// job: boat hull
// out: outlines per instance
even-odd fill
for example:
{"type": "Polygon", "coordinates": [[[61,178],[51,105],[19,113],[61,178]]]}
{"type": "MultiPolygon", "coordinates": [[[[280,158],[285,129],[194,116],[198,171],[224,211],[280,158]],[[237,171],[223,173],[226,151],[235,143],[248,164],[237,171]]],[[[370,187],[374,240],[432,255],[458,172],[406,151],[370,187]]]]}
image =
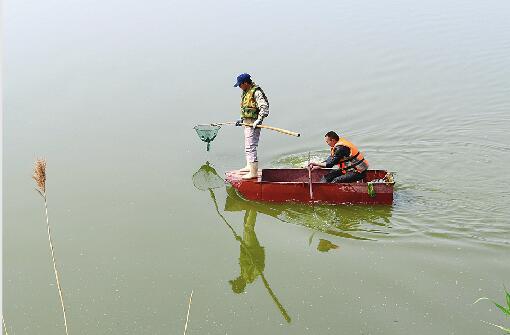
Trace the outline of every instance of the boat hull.
{"type": "Polygon", "coordinates": [[[359,182],[347,183],[326,183],[320,182],[321,177],[328,173],[331,169],[323,169],[312,171],[312,197],[310,193],[310,186],[307,169],[264,169],[258,171],[258,177],[250,180],[242,180],[242,174],[237,171],[226,172],[226,179],[246,200],[283,203],[288,202],[310,203],[314,202],[334,204],[378,204],[391,205],[393,201],[393,183],[373,182],[372,186],[375,193],[372,197],[368,192],[369,182],[382,179],[388,172],[383,170],[369,170],[365,179],[359,182]]]}

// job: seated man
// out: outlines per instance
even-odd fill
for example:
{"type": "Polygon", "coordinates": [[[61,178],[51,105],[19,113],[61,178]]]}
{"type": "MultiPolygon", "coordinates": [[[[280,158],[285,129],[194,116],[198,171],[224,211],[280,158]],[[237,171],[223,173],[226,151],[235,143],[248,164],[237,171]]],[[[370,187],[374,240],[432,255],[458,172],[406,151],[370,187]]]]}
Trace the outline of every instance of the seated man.
{"type": "Polygon", "coordinates": [[[368,169],[368,161],[364,159],[363,154],[358,150],[356,146],[344,138],[340,138],[334,131],[329,131],[325,136],[326,143],[330,146],[331,154],[326,160],[321,163],[310,162],[309,167],[313,170],[321,168],[330,168],[338,164],[339,169],[334,169],[322,178],[321,182],[345,183],[358,181],[364,178],[368,169]]]}

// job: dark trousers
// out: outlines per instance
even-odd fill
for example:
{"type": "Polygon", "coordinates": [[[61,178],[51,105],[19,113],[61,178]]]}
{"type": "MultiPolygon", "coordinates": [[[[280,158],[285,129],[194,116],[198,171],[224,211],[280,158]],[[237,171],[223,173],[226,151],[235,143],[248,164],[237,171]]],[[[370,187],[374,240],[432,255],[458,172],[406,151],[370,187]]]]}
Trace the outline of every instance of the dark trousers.
{"type": "Polygon", "coordinates": [[[342,170],[332,170],[331,172],[322,177],[321,182],[334,183],[344,183],[355,182],[363,179],[366,175],[366,171],[364,171],[360,173],[356,171],[348,171],[344,174],[342,174],[342,170]]]}

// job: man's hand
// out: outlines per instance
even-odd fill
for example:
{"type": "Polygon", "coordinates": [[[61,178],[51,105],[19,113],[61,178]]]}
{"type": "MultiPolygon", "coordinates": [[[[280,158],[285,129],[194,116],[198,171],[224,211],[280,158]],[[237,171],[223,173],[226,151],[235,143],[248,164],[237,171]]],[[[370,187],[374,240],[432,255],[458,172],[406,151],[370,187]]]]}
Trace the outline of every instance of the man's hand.
{"type": "Polygon", "coordinates": [[[235,124],[237,126],[242,126],[243,124],[243,119],[239,119],[241,120],[237,120],[235,124]]]}
{"type": "Polygon", "coordinates": [[[320,163],[310,162],[308,165],[308,169],[309,167],[312,171],[315,170],[319,169],[323,166],[321,166],[320,163]]]}
{"type": "Polygon", "coordinates": [[[263,118],[259,116],[255,122],[254,121],[252,126],[254,130],[255,129],[256,129],[258,125],[262,124],[263,118]]]}

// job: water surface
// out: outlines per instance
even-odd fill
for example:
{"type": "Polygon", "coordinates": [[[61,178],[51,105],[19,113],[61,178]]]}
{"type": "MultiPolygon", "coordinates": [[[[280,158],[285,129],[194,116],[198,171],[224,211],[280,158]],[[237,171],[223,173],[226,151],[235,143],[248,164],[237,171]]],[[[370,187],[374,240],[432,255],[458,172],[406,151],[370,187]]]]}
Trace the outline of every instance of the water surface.
{"type": "Polygon", "coordinates": [[[48,201],[56,251],[71,334],[165,334],[183,332],[189,294],[194,290],[188,334],[500,334],[482,320],[509,326],[507,320],[487,302],[471,303],[483,295],[503,302],[503,285],[510,286],[509,178],[506,172],[510,161],[510,30],[508,1],[417,1],[277,2],[119,1],[55,2],[11,1],[3,6],[4,42],[3,309],[10,334],[49,334],[64,333],[48,248],[43,205],[30,177],[34,159],[43,155],[48,161],[48,201]],[[237,73],[250,72],[271,99],[271,114],[265,123],[303,133],[299,139],[264,130],[260,146],[261,167],[293,167],[328,154],[322,137],[328,130],[337,130],[362,148],[372,167],[397,172],[394,206],[330,206],[276,205],[247,202],[221,182],[197,189],[192,176],[208,162],[221,177],[225,171],[243,166],[241,129],[223,126],[209,153],[191,128],[197,123],[236,120],[240,91],[232,87],[237,73]]]}

